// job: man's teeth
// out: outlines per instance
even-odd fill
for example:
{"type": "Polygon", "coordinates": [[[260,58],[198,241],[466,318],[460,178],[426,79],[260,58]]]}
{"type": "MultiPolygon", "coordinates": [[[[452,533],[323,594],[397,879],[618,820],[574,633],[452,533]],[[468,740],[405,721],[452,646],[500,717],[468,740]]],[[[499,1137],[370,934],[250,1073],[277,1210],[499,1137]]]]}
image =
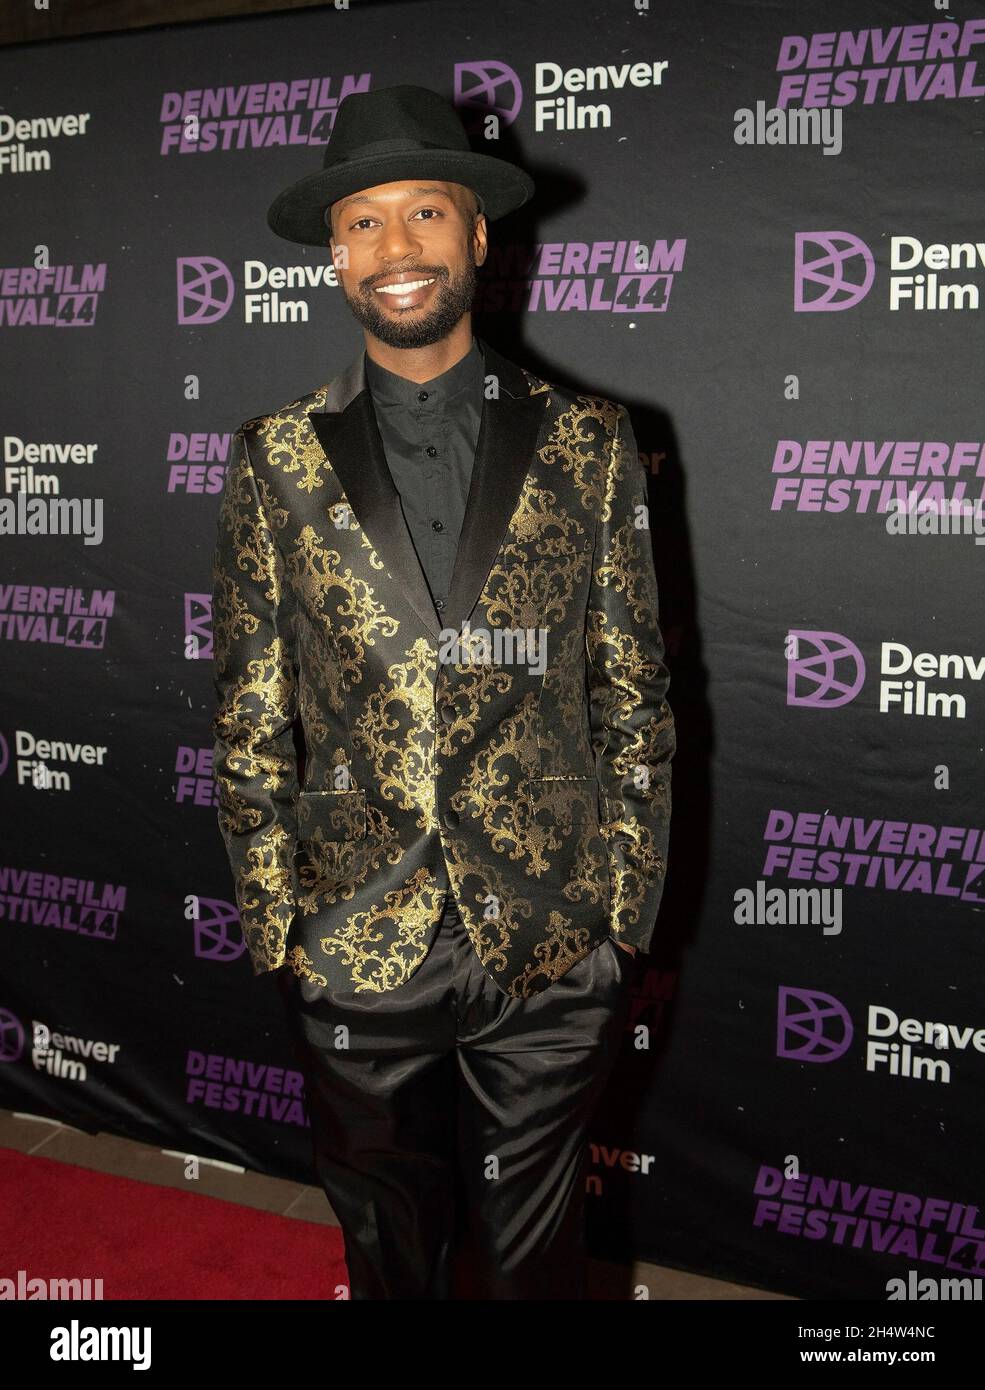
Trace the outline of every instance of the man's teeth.
{"type": "Polygon", "coordinates": [[[411,282],[376,287],[376,293],[386,293],[398,295],[403,295],[433,282],[434,277],[411,282]]]}

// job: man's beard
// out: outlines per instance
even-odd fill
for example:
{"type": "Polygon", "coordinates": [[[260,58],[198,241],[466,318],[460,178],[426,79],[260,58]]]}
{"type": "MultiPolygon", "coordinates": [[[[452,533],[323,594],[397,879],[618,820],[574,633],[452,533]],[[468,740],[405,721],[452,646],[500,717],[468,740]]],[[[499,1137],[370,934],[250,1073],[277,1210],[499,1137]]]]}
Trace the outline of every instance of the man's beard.
{"type": "Polygon", "coordinates": [[[351,295],[341,286],[348,306],[359,323],[379,340],[391,347],[409,349],[431,346],[447,337],[471,306],[475,295],[477,280],[477,267],[470,247],[462,275],[452,281],[446,268],[399,266],[400,270],[411,269],[423,278],[436,277],[436,283],[430,307],[424,310],[387,311],[379,303],[374,289],[361,287],[356,295],[351,295]]]}

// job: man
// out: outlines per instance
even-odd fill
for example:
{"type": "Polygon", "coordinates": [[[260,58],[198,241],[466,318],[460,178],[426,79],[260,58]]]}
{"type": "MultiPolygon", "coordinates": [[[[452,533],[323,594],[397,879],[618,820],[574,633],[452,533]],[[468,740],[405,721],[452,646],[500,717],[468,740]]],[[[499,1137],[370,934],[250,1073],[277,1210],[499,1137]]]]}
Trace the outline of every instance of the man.
{"type": "Polygon", "coordinates": [[[427,88],[400,86],[348,97],[340,106],[323,167],[279,195],[267,220],[286,239],[330,248],[346,302],[363,329],[365,348],[341,375],[276,412],[247,421],[236,431],[219,523],[214,600],[217,711],[213,723],[220,816],[254,972],[276,972],[303,1063],[318,1174],[343,1229],[351,1298],[448,1298],[453,1288],[451,1254],[459,1233],[472,1245],[478,1292],[492,1298],[584,1298],[583,1197],[586,1130],[626,1026],[633,953],[651,941],[665,876],[674,734],[647,517],[646,486],[626,409],[543,381],[472,335],[470,308],[491,222],[529,199],[533,181],[512,163],[472,152],[455,109],[427,88]]]}

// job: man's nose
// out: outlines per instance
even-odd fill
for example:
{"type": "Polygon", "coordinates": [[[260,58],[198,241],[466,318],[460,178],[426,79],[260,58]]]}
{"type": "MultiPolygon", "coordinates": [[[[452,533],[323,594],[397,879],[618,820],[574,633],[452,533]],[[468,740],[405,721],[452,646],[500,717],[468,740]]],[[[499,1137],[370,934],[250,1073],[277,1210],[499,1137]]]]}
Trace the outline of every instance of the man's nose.
{"type": "Polygon", "coordinates": [[[378,253],[381,259],[387,261],[398,261],[421,252],[421,242],[414,232],[400,219],[396,219],[384,228],[378,248],[378,253]]]}

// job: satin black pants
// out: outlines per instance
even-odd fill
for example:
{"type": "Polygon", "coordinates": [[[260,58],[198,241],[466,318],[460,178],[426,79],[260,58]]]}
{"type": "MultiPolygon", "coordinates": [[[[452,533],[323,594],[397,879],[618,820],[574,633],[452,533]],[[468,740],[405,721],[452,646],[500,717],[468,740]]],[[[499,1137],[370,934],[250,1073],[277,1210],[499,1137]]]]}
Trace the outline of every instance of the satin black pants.
{"type": "Polygon", "coordinates": [[[618,1053],[629,1010],[633,956],[607,939],[543,992],[524,1000],[502,993],[482,968],[451,898],[434,944],[415,976],[394,991],[337,997],[300,979],[287,966],[277,973],[303,1075],[318,1178],[342,1226],[352,1299],[446,1299],[460,1296],[452,1253],[466,1250],[470,1281],[466,1297],[505,1299],[584,1299],[586,1295],[583,1221],[587,1127],[618,1053]]]}

